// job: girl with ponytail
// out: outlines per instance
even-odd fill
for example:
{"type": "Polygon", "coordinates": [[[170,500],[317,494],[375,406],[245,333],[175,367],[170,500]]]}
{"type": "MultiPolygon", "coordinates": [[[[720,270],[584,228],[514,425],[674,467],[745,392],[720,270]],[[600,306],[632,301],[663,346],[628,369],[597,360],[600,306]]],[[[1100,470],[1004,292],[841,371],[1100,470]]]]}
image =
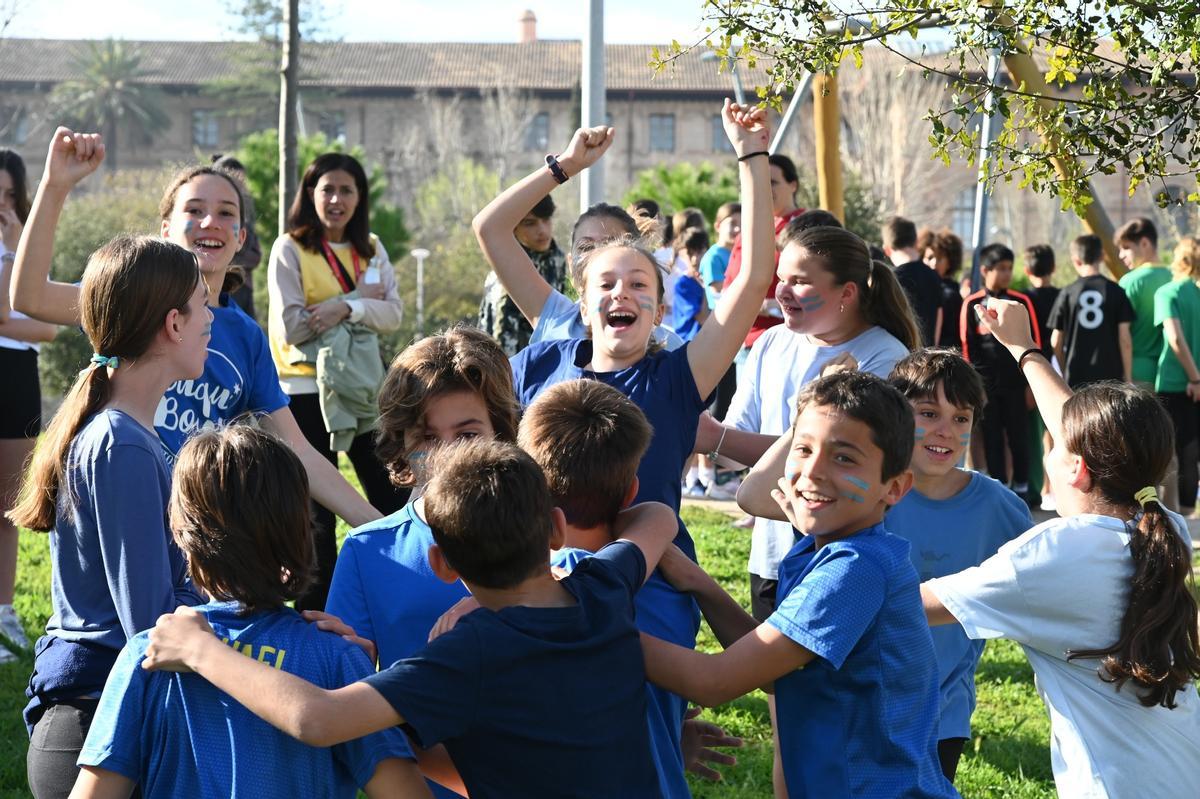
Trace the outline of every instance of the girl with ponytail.
{"type": "Polygon", "coordinates": [[[1043,523],[1008,544],[980,566],[926,583],[921,589],[931,624],[960,623],[970,638],[1009,638],[1022,644],[1051,717],[1052,762],[1059,796],[1200,796],[1200,700],[1193,681],[1200,675],[1200,635],[1197,628],[1197,604],[1192,593],[1191,544],[1184,518],[1164,508],[1156,493],[1171,459],[1175,439],[1169,416],[1153,394],[1124,383],[1095,383],[1073,394],[1031,340],[1028,311],[1016,302],[992,301],[977,315],[1020,364],[1056,445],[1047,458],[1062,518],[1043,523]]]}
{"type": "Polygon", "coordinates": [[[35,454],[11,520],[20,526],[50,534],[52,615],[37,645],[25,716],[32,736],[27,761],[29,786],[37,799],[68,796],[76,776],[75,761],[109,671],[125,641],[180,605],[201,602],[188,580],[185,559],[173,543],[165,520],[171,477],[154,421],[159,400],[174,382],[195,379],[203,374],[213,317],[206,305],[206,286],[193,253],[159,238],[120,236],[91,255],[78,293],[80,317],[94,353],[52,421],[35,454]]]}

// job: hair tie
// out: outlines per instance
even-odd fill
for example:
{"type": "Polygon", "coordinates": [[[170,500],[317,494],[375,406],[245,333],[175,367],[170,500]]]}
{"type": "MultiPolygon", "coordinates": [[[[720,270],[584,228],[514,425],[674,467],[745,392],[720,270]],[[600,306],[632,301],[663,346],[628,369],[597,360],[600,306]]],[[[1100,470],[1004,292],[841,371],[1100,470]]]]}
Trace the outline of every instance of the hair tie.
{"type": "Polygon", "coordinates": [[[1156,487],[1152,486],[1148,486],[1135,493],[1134,498],[1143,509],[1147,503],[1153,501],[1158,502],[1159,498],[1157,494],[1156,487]]]}
{"type": "Polygon", "coordinates": [[[105,356],[99,353],[93,353],[91,359],[91,363],[96,365],[110,367],[108,368],[117,369],[119,365],[119,358],[116,356],[105,356]]]}

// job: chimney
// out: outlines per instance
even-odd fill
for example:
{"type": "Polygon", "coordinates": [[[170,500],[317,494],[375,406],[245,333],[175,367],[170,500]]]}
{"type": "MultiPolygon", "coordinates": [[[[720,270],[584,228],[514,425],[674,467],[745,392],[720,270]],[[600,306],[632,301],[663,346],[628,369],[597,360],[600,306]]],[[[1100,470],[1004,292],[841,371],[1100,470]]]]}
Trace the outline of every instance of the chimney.
{"type": "Polygon", "coordinates": [[[532,43],[537,41],[536,28],[536,16],[532,10],[527,9],[519,20],[520,24],[520,36],[519,41],[522,43],[532,43]]]}

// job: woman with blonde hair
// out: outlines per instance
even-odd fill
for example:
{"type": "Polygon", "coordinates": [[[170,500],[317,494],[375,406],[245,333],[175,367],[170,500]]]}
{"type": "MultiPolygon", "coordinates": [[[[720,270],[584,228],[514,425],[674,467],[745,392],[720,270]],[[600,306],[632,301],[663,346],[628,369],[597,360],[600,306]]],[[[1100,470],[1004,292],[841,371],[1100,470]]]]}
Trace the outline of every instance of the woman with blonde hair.
{"type": "Polygon", "coordinates": [[[1179,462],[1178,475],[1179,505],[1181,513],[1194,516],[1200,475],[1200,407],[1200,370],[1196,362],[1196,355],[1200,350],[1200,290],[1195,282],[1200,276],[1200,240],[1191,236],[1182,238],[1176,247],[1171,267],[1173,280],[1157,289],[1154,296],[1154,325],[1162,325],[1164,342],[1159,358],[1155,389],[1171,417],[1175,431],[1175,451],[1179,462]]]}

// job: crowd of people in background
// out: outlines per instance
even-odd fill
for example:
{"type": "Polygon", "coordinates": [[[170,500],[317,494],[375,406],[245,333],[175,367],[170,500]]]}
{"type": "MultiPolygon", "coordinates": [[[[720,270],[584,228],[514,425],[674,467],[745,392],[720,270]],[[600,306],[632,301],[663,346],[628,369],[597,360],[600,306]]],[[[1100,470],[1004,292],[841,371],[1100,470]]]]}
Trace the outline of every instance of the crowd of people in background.
{"type": "Polygon", "coordinates": [[[13,609],[17,526],[49,534],[52,614],[36,645],[26,707],[28,784],[36,797],[297,795],[690,797],[687,771],[713,778],[739,741],[692,711],[766,687],[774,741],[774,795],[951,797],[975,707],[975,673],[987,638],[1011,638],[1026,652],[1051,720],[1051,762],[1060,796],[1200,795],[1200,647],[1188,528],[1200,479],[1200,240],[1184,236],[1162,264],[1155,225],[1139,217],[1115,232],[1124,274],[1116,282],[1101,239],[1087,233],[1070,242],[1074,282],[1059,278],[1051,246],[987,243],[974,254],[937,221],[890,217],[868,241],[827,210],[798,207],[799,171],[788,157],[770,152],[763,111],[726,102],[720,115],[737,163],[739,198],[711,210],[665,208],[652,199],[586,207],[558,245],[553,191],[604,157],[618,133],[608,126],[577,131],[563,151],[494,198],[471,223],[489,271],[476,321],[414,342],[386,363],[379,339],[402,321],[395,267],[371,225],[366,172],[353,156],[327,152],[308,165],[267,261],[265,333],[244,291],[260,256],[241,165],[228,156],[182,170],[163,191],[159,236],[119,235],[92,255],[78,285],[51,279],[56,224],[70,192],[104,161],[102,137],[58,128],[32,202],[21,159],[0,150],[0,358],[10,385],[0,404],[0,663],[31,646],[13,609]],[[707,573],[679,511],[685,496],[737,501],[751,530],[747,608],[707,573]],[[62,325],[81,328],[94,353],[43,433],[36,349],[62,325]],[[723,651],[696,651],[702,617],[723,651]],[[339,452],[354,466],[362,494],[337,471],[339,452]],[[339,550],[334,527],[339,516],[353,528],[339,550]],[[1036,509],[1059,515],[1035,525],[1036,509]]]}

